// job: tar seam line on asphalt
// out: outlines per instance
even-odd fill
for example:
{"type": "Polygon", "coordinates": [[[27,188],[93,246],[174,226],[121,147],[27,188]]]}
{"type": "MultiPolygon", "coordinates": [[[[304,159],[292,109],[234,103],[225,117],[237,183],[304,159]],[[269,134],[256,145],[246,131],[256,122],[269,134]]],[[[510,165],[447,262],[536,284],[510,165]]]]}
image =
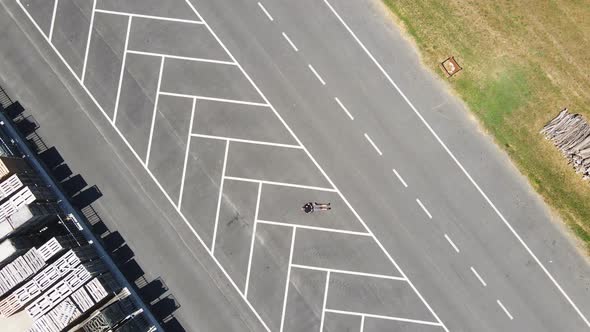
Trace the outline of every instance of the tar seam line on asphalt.
{"type": "Polygon", "coordinates": [[[326,85],[326,83],[322,78],[311,64],[308,64],[308,67],[316,77],[321,83],[322,85],[326,85]]]}
{"type": "Polygon", "coordinates": [[[296,268],[308,270],[323,271],[333,273],[349,275],[354,275],[359,276],[376,278],[403,281],[407,281],[407,279],[399,277],[392,276],[379,274],[367,273],[345,270],[312,266],[297,264],[291,264],[291,266],[296,268]]]}
{"type": "Polygon", "coordinates": [[[481,283],[485,288],[487,285],[485,281],[483,279],[475,269],[475,268],[471,266],[470,268],[473,273],[481,283]]]}
{"type": "Polygon", "coordinates": [[[229,99],[209,97],[203,96],[176,93],[170,92],[160,91],[159,94],[178,97],[191,98],[196,98],[197,100],[201,100],[216,101],[230,103],[249,105],[254,106],[265,107],[269,107],[269,105],[265,103],[252,102],[246,101],[229,99]]]}
{"type": "MultiPolygon", "coordinates": [[[[187,4],[199,18],[218,42],[228,55],[237,65],[240,70],[246,78],[263,99],[296,141],[301,145],[310,159],[321,173],[339,195],[365,229],[370,233],[374,240],[387,258],[395,267],[404,278],[406,278],[408,283],[414,292],[440,324],[445,331],[450,332],[412,282],[406,275],[398,264],[393,258],[380,241],[369,228],[365,222],[344,195],[340,191],[314,157],[301,142],[280,114],[276,110],[249,75],[236,60],[232,53],[226,47],[216,34],[198,12],[189,0],[184,0],[187,4]]],[[[264,326],[268,331],[268,327],[264,322],[248,300],[245,297],[244,299],[264,326]]],[[[225,275],[229,278],[229,274],[223,269],[225,275]]],[[[163,192],[163,187],[159,186],[163,192]]],[[[232,279],[231,283],[235,286],[232,279]]],[[[217,260],[215,261],[221,266],[217,260]]],[[[62,56],[62,61],[65,61],[62,56]]],[[[185,217],[185,222],[188,223],[185,217]]],[[[195,231],[194,233],[198,236],[195,231]]],[[[54,48],[56,52],[58,51],[54,48]]]]}
{"type": "Polygon", "coordinates": [[[348,315],[359,316],[363,316],[380,319],[397,321],[413,323],[425,325],[438,326],[445,327],[440,323],[421,320],[410,319],[398,317],[372,314],[360,312],[347,311],[343,310],[329,309],[325,309],[326,312],[348,315]]]}
{"type": "Polygon", "coordinates": [[[449,243],[454,249],[458,254],[460,251],[459,249],[454,243],[449,236],[445,233],[444,236],[449,243]]]}
{"type": "Polygon", "coordinates": [[[297,228],[293,227],[292,232],[292,237],[290,249],[288,269],[287,270],[287,277],[285,283],[285,290],[283,294],[284,300],[283,298],[282,316],[281,314],[280,332],[283,332],[285,317],[286,308],[287,304],[289,289],[292,264],[293,254],[296,234],[297,228]]]}
{"type": "Polygon", "coordinates": [[[219,60],[203,58],[181,56],[159,53],[148,52],[132,50],[127,50],[128,53],[143,55],[151,56],[168,58],[173,59],[190,61],[201,62],[213,63],[218,64],[235,66],[234,62],[219,60]]]}
{"type": "Polygon", "coordinates": [[[330,275],[330,271],[326,271],[326,279],[324,293],[320,323],[320,327],[319,331],[324,331],[324,324],[325,320],[326,306],[328,294],[330,275]]]}
{"type": "Polygon", "coordinates": [[[244,289],[244,296],[247,298],[248,293],[249,281],[251,271],[251,267],[254,247],[258,220],[259,209],[261,194],[262,187],[262,183],[259,183],[258,187],[258,191],[256,204],[253,229],[251,239],[250,249],[248,262],[247,269],[246,279],[244,289]]]}
{"type": "Polygon", "coordinates": [[[381,151],[369,136],[367,133],[364,133],[364,136],[372,146],[377,152],[381,157],[384,154],[381,151]]]}
{"type": "Polygon", "coordinates": [[[420,199],[416,198],[416,201],[417,203],[422,209],[428,217],[430,219],[432,219],[432,215],[430,213],[426,208],[422,202],[421,203],[420,199]]]}
{"type": "Polygon", "coordinates": [[[292,224],[288,223],[263,220],[258,219],[257,222],[267,224],[288,227],[293,227],[312,230],[327,232],[335,233],[339,233],[352,235],[359,236],[371,236],[371,234],[364,232],[351,231],[331,228],[313,226],[297,224],[292,224]]]}
{"type": "Polygon", "coordinates": [[[163,70],[166,58],[162,57],[159,71],[158,80],[155,99],[154,104],[150,130],[146,155],[145,164],[148,168],[151,151],[151,148],[153,140],[153,136],[158,110],[159,93],[163,74],[163,70]]]}
{"type": "Polygon", "coordinates": [[[191,114],[188,133],[187,137],[185,153],[183,168],[181,181],[181,185],[179,194],[178,203],[177,205],[179,210],[181,210],[181,206],[184,188],[185,182],[186,173],[190,148],[191,136],[192,131],[196,105],[196,99],[193,99],[191,114]]]}
{"type": "Polygon", "coordinates": [[[354,118],[348,110],[337,97],[334,97],[335,101],[337,102],[340,107],[348,116],[351,120],[354,120],[354,118]]]}
{"type": "Polygon", "coordinates": [[[501,300],[497,300],[496,299],[497,303],[509,318],[511,320],[513,320],[513,316],[510,313],[502,303],[502,302],[499,301],[501,300]]]}
{"type": "Polygon", "coordinates": [[[115,15],[124,16],[135,17],[149,19],[168,21],[175,22],[193,24],[203,24],[203,22],[201,21],[190,20],[173,18],[167,17],[147,15],[131,13],[127,12],[113,11],[102,9],[96,9],[96,12],[115,15]]]}
{"type": "Polygon", "coordinates": [[[298,52],[298,48],[296,46],[292,41],[286,34],[285,32],[282,32],[283,37],[284,37],[293,49],[297,52],[298,52]]]}
{"type": "Polygon", "coordinates": [[[367,316],[363,315],[362,314],[361,319],[360,327],[359,331],[361,332],[365,331],[364,330],[365,317],[367,316]]]}
{"type": "Polygon", "coordinates": [[[219,192],[215,221],[212,239],[211,250],[212,255],[214,255],[215,249],[216,238],[218,225],[218,221],[221,207],[222,200],[224,187],[224,183],[227,164],[228,154],[229,149],[230,141],[226,141],[226,144],[224,157],[221,176],[219,192]]]}
{"type": "Polygon", "coordinates": [[[191,136],[196,137],[207,138],[211,139],[229,141],[236,142],[253,144],[260,145],[273,146],[286,148],[297,149],[302,149],[302,147],[300,146],[288,144],[277,143],[262,141],[243,139],[227,137],[211,135],[192,133],[191,136]]]}
{"type": "Polygon", "coordinates": [[[397,171],[396,169],[392,169],[394,173],[398,179],[404,186],[405,187],[407,188],[408,186],[407,184],[401,176],[397,171]]]}
{"type": "Polygon", "coordinates": [[[94,24],[95,13],[96,5],[97,0],[93,0],[93,5],[92,9],[90,22],[88,32],[87,42],[83,61],[83,65],[81,77],[80,81],[84,82],[87,65],[87,61],[91,40],[92,32],[94,24]]]}
{"type": "Polygon", "coordinates": [[[54,5],[53,11],[50,28],[49,34],[48,38],[50,42],[51,42],[54,29],[54,26],[57,13],[57,9],[59,0],[55,0],[54,5]]]}
{"type": "Polygon", "coordinates": [[[248,182],[262,183],[264,184],[277,185],[289,187],[298,188],[308,189],[321,191],[332,192],[337,192],[335,189],[329,188],[302,185],[290,183],[271,181],[255,179],[246,178],[231,176],[225,176],[224,178],[232,180],[248,182]]]}
{"type": "MultiPolygon", "coordinates": [[[[43,31],[22,4],[20,0],[16,1],[25,14],[37,29],[39,33],[43,36],[55,53],[70,72],[78,81],[87,95],[106,119],[110,121],[112,127],[136,159],[142,166],[146,172],[164,196],[175,210],[184,223],[199,242],[207,251],[209,255],[232,286],[237,292],[267,332],[271,332],[266,323],[255,309],[250,301],[244,295],[224,267],[212,253],[208,245],[203,240],[195,229],[181,211],[177,208],[176,204],[169,195],[150,169],[145,166],[142,159],[122,133],[120,129],[115,124],[107,113],[98,102],[87,87],[77,77],[75,72],[63,56],[45,35],[43,31]]],[[[173,224],[168,223],[175,231],[187,249],[191,252],[193,259],[198,260],[197,256],[181,235],[176,229],[173,224]]],[[[198,14],[190,2],[186,2],[196,14],[198,14]]],[[[208,30],[213,34],[211,29],[207,26],[208,30]]],[[[220,40],[215,36],[218,41],[220,40]]]]}
{"type": "Polygon", "coordinates": [[[270,14],[263,5],[259,2],[258,1],[258,5],[260,8],[264,13],[270,21],[274,21],[273,17],[270,14]]]}
{"type": "Polygon", "coordinates": [[[352,36],[359,45],[391,84],[398,92],[410,107],[451,158],[494,211],[526,250],[533,258],[556,287],[559,291],[582,319],[589,328],[590,326],[590,321],[586,318],[578,307],[541,262],[499,210],[468,172],[442,140],[430,125],[393,80],[390,76],[346,23],[327,0],[324,0],[324,2],[352,36]]]}
{"type": "Polygon", "coordinates": [[[128,23],[125,42],[124,47],[119,80],[117,92],[115,102],[113,117],[111,121],[114,127],[116,122],[118,111],[119,104],[120,100],[120,95],[122,87],[124,74],[125,70],[127,53],[129,38],[131,27],[132,22],[132,18],[130,15],[128,18],[128,23]]]}

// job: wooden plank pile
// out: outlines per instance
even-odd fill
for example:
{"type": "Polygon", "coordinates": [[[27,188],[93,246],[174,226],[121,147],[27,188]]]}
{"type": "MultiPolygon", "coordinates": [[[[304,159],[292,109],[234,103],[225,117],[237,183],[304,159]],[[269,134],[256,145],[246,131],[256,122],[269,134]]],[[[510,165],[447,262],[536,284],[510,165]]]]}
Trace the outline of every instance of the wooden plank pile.
{"type": "Polygon", "coordinates": [[[576,172],[582,174],[584,180],[590,179],[590,126],[580,114],[575,114],[569,113],[567,108],[560,112],[558,116],[545,125],[541,132],[547,139],[551,140],[554,144],[568,160],[568,163],[572,165],[576,172]]]}

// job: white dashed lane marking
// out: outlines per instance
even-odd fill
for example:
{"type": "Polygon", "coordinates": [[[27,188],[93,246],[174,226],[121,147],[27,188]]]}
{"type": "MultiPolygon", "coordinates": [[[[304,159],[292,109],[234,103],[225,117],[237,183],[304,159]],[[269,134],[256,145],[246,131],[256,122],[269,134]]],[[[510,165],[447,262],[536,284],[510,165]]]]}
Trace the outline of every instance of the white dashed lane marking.
{"type": "Polygon", "coordinates": [[[458,254],[460,252],[459,248],[458,248],[447,234],[444,234],[444,236],[449,243],[454,249],[458,254]]]}
{"type": "Polygon", "coordinates": [[[422,202],[417,197],[416,201],[418,204],[429,218],[430,219],[432,219],[432,215],[430,213],[426,208],[422,202]]]}
{"type": "Polygon", "coordinates": [[[297,52],[298,52],[298,48],[296,46],[292,41],[287,35],[285,32],[282,32],[282,34],[283,36],[293,49],[297,52]]]}
{"type": "Polygon", "coordinates": [[[343,111],[344,111],[351,120],[354,120],[354,118],[348,110],[337,97],[334,97],[335,100],[343,111]]]}
{"type": "Polygon", "coordinates": [[[381,151],[369,136],[366,132],[364,135],[365,137],[368,141],[378,153],[381,157],[383,154],[381,151]]]}
{"type": "Polygon", "coordinates": [[[405,187],[407,188],[408,186],[407,184],[401,176],[397,171],[396,169],[393,169],[394,174],[395,174],[398,179],[404,186],[405,187]]]}
{"type": "Polygon", "coordinates": [[[326,83],[315,69],[311,64],[308,64],[308,67],[316,77],[321,83],[322,85],[326,85],[326,83]]]}
{"type": "Polygon", "coordinates": [[[475,269],[474,267],[470,267],[470,268],[473,273],[481,283],[485,288],[487,285],[485,281],[483,279],[475,269]]]}
{"type": "Polygon", "coordinates": [[[258,5],[265,14],[270,21],[274,21],[273,17],[270,14],[263,5],[259,2],[258,1],[258,5]]]}
{"type": "Polygon", "coordinates": [[[509,318],[511,320],[513,320],[513,316],[511,314],[502,303],[500,300],[497,300],[497,303],[502,309],[509,318]]]}

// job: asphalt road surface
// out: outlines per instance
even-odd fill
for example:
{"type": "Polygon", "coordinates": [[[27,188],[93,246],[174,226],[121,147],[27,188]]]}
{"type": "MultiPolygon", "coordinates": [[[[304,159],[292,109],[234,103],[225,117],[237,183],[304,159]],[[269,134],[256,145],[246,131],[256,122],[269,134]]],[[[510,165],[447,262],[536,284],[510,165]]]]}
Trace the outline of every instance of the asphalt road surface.
{"type": "Polygon", "coordinates": [[[378,1],[161,1],[28,1],[5,1],[3,45],[19,40],[14,50],[4,49],[2,81],[48,128],[46,134],[106,193],[100,207],[114,222],[150,274],[164,278],[182,306],[177,314],[187,330],[358,331],[577,331],[589,329],[589,266],[566,233],[511,164],[470,119],[466,110],[433,75],[422,69],[417,54],[393,24],[378,1]],[[303,215],[298,207],[307,200],[332,201],[330,214],[303,215]]]}

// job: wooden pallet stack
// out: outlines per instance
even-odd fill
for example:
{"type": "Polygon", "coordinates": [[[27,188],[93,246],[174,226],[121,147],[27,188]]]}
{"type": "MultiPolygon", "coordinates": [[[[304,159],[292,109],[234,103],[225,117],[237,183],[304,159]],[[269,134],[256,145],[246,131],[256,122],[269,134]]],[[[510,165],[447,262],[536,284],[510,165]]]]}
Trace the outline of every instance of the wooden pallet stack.
{"type": "Polygon", "coordinates": [[[582,174],[584,180],[590,179],[590,126],[580,114],[569,113],[567,108],[560,112],[558,116],[545,125],[541,132],[547,139],[551,140],[554,144],[568,160],[568,163],[572,165],[576,172],[582,174]]]}

